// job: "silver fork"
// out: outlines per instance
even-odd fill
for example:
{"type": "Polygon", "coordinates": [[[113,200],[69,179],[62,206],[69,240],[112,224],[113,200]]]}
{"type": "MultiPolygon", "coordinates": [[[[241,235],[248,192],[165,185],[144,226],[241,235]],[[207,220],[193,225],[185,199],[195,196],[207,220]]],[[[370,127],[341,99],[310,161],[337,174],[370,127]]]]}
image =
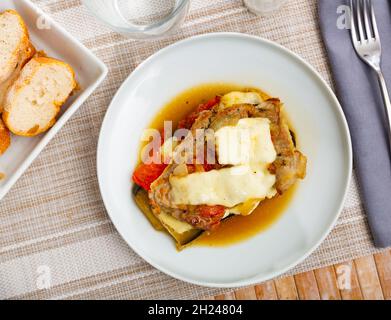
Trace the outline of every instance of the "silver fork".
{"type": "Polygon", "coordinates": [[[381,44],[373,5],[371,0],[350,0],[351,18],[351,37],[356,52],[363,61],[373,68],[377,75],[381,90],[387,120],[388,130],[388,139],[390,151],[391,151],[391,103],[387,87],[381,68],[381,44]],[[356,5],[352,5],[354,1],[356,5]]]}

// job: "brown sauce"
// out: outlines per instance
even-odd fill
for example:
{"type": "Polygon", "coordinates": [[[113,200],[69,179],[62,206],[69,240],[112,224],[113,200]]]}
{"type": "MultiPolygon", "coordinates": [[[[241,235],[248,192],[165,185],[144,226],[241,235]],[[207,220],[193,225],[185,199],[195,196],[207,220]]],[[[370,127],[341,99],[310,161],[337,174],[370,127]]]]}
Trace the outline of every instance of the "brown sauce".
{"type": "Polygon", "coordinates": [[[232,216],[223,221],[216,231],[209,233],[204,233],[192,243],[192,245],[215,246],[224,246],[239,242],[249,238],[270,227],[283,213],[289,204],[295,192],[295,186],[294,186],[281,196],[278,195],[273,198],[261,202],[257,208],[248,216],[232,216]]]}
{"type": "MultiPolygon", "coordinates": [[[[283,213],[288,206],[295,192],[296,187],[293,187],[282,195],[269,200],[262,201],[252,214],[247,216],[235,216],[225,219],[221,224],[218,229],[210,233],[204,233],[192,243],[192,245],[213,246],[225,246],[245,240],[270,227],[283,213]]],[[[177,126],[178,122],[184,118],[200,104],[208,101],[217,95],[223,95],[232,91],[245,91],[250,89],[245,87],[233,84],[221,83],[211,83],[197,86],[185,91],[174,98],[164,106],[150,123],[149,128],[161,130],[165,121],[169,120],[173,121],[173,129],[177,126]]],[[[267,94],[257,89],[265,100],[270,97],[267,94]]]]}

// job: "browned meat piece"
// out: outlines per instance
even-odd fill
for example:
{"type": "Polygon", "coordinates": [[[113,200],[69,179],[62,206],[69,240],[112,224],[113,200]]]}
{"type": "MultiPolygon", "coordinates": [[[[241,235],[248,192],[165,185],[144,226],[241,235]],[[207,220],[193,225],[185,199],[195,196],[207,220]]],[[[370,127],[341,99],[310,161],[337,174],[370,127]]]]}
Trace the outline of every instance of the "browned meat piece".
{"type": "MultiPolygon", "coordinates": [[[[279,99],[274,98],[266,101],[257,106],[245,104],[241,105],[237,105],[219,110],[218,106],[209,111],[205,111],[201,112],[191,129],[192,135],[187,136],[180,145],[184,147],[191,142],[195,145],[194,141],[189,141],[195,139],[195,129],[212,129],[215,131],[224,126],[231,125],[235,125],[241,118],[256,117],[261,117],[268,118],[271,122],[271,136],[277,153],[277,157],[274,163],[270,166],[269,170],[276,175],[276,189],[281,195],[298,180],[305,177],[306,165],[306,159],[300,152],[296,150],[289,128],[284,117],[281,112],[281,104],[279,99]]],[[[218,210],[219,214],[211,216],[201,214],[200,207],[206,206],[199,206],[177,205],[173,204],[170,198],[170,193],[171,187],[169,181],[170,176],[180,164],[173,164],[168,166],[161,176],[151,185],[151,190],[149,194],[154,214],[159,214],[160,210],[168,212],[173,216],[181,221],[185,221],[197,228],[208,230],[215,228],[223,217],[222,211],[218,210]]]]}
{"type": "Polygon", "coordinates": [[[303,179],[306,174],[306,157],[301,154],[296,148],[288,125],[285,118],[281,113],[281,102],[277,99],[271,99],[266,101],[264,105],[260,107],[260,114],[258,116],[268,117],[271,122],[271,136],[278,156],[272,166],[273,173],[276,173],[276,188],[279,194],[283,193],[288,189],[299,179],[303,179]]]}
{"type": "Polygon", "coordinates": [[[291,187],[298,179],[304,179],[306,172],[306,157],[302,155],[299,151],[295,150],[292,155],[288,156],[284,156],[278,157],[274,163],[276,170],[276,187],[277,191],[281,194],[291,187]]]}
{"type": "Polygon", "coordinates": [[[232,126],[236,125],[239,120],[243,118],[247,118],[257,110],[251,105],[237,105],[235,106],[229,107],[217,112],[214,116],[212,116],[211,122],[208,128],[214,130],[215,132],[221,128],[225,126],[232,126]]]}

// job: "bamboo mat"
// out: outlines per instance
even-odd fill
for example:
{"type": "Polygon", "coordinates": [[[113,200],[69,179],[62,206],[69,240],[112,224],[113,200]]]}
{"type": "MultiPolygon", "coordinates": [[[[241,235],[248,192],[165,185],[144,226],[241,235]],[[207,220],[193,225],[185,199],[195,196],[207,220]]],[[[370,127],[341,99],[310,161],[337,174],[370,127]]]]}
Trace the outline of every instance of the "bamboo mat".
{"type": "MultiPolygon", "coordinates": [[[[156,51],[179,40],[193,35],[221,31],[231,31],[257,35],[275,41],[296,52],[314,66],[331,86],[332,81],[317,23],[316,0],[290,0],[284,8],[272,16],[260,18],[248,12],[239,0],[193,0],[190,13],[181,29],[173,35],[160,41],[138,42],[119,36],[97,22],[81,5],[79,0],[34,0],[38,5],[88,47],[107,64],[110,70],[108,78],[96,92],[80,109],[48,146],[0,204],[0,298],[49,298],[53,299],[102,298],[131,298],[135,299],[150,298],[199,298],[211,296],[228,291],[194,286],[168,277],[150,266],[134,253],[119,236],[107,215],[99,193],[96,172],[96,147],[100,128],[104,115],[112,97],[123,81],[136,66],[156,51]],[[49,289],[42,289],[41,275],[49,271],[51,276],[51,285],[49,289]]],[[[354,176],[342,215],[333,231],[319,249],[289,274],[297,273],[345,261],[375,252],[367,226],[354,176]]]]}

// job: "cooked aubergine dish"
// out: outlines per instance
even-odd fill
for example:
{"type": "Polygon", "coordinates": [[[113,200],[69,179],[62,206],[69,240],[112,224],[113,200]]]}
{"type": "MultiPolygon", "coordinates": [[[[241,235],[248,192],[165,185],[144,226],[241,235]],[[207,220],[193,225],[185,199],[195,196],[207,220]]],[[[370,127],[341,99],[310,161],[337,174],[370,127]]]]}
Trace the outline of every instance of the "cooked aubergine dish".
{"type": "Polygon", "coordinates": [[[187,133],[183,136],[164,137],[161,141],[157,159],[162,160],[147,164],[143,163],[138,166],[133,175],[134,186],[133,193],[137,204],[156,230],[166,231],[174,238],[179,249],[187,245],[205,232],[215,232],[227,217],[235,215],[249,216],[262,201],[281,195],[294,185],[298,179],[304,179],[306,172],[306,157],[296,149],[295,139],[282,110],[283,105],[278,98],[263,99],[258,91],[234,91],[222,96],[217,96],[206,103],[200,105],[190,114],[178,123],[178,128],[187,133]]]}

